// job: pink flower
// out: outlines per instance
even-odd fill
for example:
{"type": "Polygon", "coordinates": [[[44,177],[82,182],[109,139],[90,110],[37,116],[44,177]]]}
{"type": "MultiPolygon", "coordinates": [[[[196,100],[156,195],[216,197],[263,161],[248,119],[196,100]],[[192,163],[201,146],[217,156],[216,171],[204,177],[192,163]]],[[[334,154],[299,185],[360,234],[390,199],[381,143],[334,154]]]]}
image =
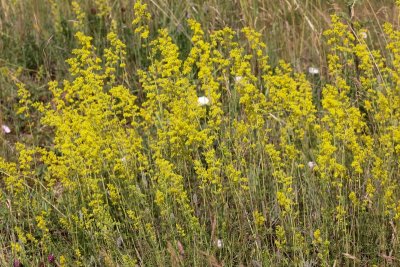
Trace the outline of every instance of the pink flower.
{"type": "Polygon", "coordinates": [[[53,263],[55,260],[55,256],[53,254],[49,254],[47,260],[48,258],[48,262],[50,263],[53,263]]]}
{"type": "Polygon", "coordinates": [[[13,267],[22,267],[22,266],[21,262],[17,259],[15,259],[13,263],[13,267]]]}

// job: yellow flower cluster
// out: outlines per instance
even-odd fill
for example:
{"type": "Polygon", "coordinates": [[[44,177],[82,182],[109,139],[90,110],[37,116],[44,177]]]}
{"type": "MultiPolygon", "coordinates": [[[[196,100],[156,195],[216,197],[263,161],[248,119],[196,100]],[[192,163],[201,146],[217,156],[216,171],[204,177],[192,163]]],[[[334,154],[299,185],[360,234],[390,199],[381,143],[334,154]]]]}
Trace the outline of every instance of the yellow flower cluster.
{"type": "Polygon", "coordinates": [[[147,4],[142,4],[141,0],[138,0],[134,5],[134,13],[135,17],[132,23],[135,28],[135,33],[139,33],[141,38],[146,39],[149,37],[149,24],[151,20],[151,15],[147,10],[147,4]]]}

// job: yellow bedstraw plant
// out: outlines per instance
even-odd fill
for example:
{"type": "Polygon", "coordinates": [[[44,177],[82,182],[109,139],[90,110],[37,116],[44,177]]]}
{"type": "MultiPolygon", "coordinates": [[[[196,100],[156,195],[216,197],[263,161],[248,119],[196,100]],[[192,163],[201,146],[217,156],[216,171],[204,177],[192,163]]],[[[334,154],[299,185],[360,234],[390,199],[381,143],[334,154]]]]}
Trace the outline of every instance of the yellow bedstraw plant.
{"type": "MultiPolygon", "coordinates": [[[[296,72],[289,64],[282,61],[272,67],[260,34],[248,27],[238,31],[229,28],[208,32],[195,19],[189,19],[186,26],[191,33],[190,50],[185,55],[166,29],[151,32],[151,16],[145,4],[136,0],[131,33],[137,36],[137,50],[148,54],[135,69],[138,79],[134,84],[128,74],[129,50],[118,34],[119,23],[110,16],[106,29],[107,46],[101,49],[85,31],[86,16],[79,2],[73,1],[72,8],[76,15],[74,26],[76,46],[68,60],[69,75],[63,80],[49,82],[51,101],[34,101],[28,86],[18,83],[19,115],[27,119],[33,110],[41,115],[40,127],[53,135],[50,145],[15,144],[18,157],[15,162],[0,158],[0,195],[2,218],[0,245],[7,261],[15,266],[43,266],[45,261],[51,266],[343,266],[357,265],[380,266],[399,263],[400,255],[399,241],[400,221],[399,159],[400,155],[400,32],[388,23],[384,27],[388,42],[386,51],[371,50],[363,37],[366,31],[356,24],[350,28],[337,16],[332,16],[332,26],[323,34],[328,46],[328,75],[319,88],[306,74],[296,72]]],[[[102,18],[111,12],[106,1],[94,1],[102,18]]],[[[58,1],[50,1],[54,17],[58,1]]]]}

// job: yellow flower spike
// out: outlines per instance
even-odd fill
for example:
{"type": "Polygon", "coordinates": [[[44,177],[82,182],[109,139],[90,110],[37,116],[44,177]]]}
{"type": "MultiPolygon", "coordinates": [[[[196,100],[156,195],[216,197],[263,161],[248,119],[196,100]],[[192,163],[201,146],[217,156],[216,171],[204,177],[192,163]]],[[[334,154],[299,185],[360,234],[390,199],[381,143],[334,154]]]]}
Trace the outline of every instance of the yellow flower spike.
{"type": "Polygon", "coordinates": [[[85,22],[86,18],[86,14],[82,11],[82,9],[77,1],[72,1],[72,7],[74,14],[75,12],[76,19],[73,25],[75,30],[79,31],[83,31],[84,29],[85,22]]]}
{"type": "Polygon", "coordinates": [[[111,7],[107,0],[96,0],[94,1],[96,8],[97,6],[98,12],[96,12],[96,15],[100,17],[104,17],[110,15],[111,9],[111,7]]]}
{"type": "Polygon", "coordinates": [[[258,212],[260,211],[257,211],[257,210],[253,212],[254,222],[257,227],[261,227],[265,225],[264,224],[266,220],[262,214],[262,213],[258,212]]]}
{"type": "Polygon", "coordinates": [[[57,34],[61,34],[62,33],[61,16],[59,6],[56,0],[48,0],[50,4],[51,12],[52,17],[54,22],[54,27],[55,31],[57,34]]]}
{"type": "Polygon", "coordinates": [[[21,244],[16,242],[11,242],[11,250],[14,255],[17,254],[21,253],[23,250],[23,248],[21,244]]]}
{"type": "Polygon", "coordinates": [[[108,79],[111,81],[107,82],[112,85],[115,82],[116,78],[115,76],[117,68],[124,68],[126,64],[126,46],[118,37],[113,31],[107,34],[107,39],[110,44],[109,47],[104,49],[105,66],[106,66],[104,77],[104,79],[108,79]]]}
{"type": "Polygon", "coordinates": [[[17,114],[24,114],[25,117],[28,118],[30,117],[30,107],[32,106],[31,93],[26,89],[25,85],[21,83],[17,83],[18,91],[18,97],[20,98],[19,103],[20,106],[18,110],[17,109],[17,114]]]}
{"type": "Polygon", "coordinates": [[[277,247],[277,249],[283,252],[287,249],[287,247],[286,249],[287,243],[286,232],[283,226],[279,225],[276,228],[276,233],[277,239],[275,240],[275,244],[277,247]]]}
{"type": "Polygon", "coordinates": [[[150,31],[149,30],[149,24],[151,20],[151,15],[148,11],[147,8],[147,4],[142,4],[142,0],[138,0],[134,5],[134,15],[135,17],[131,24],[133,25],[135,30],[134,31],[139,34],[139,36],[143,39],[147,39],[149,36],[150,31]]]}
{"type": "Polygon", "coordinates": [[[350,191],[349,198],[350,200],[354,206],[357,206],[359,203],[358,199],[355,192],[353,190],[351,193],[350,191]]]}

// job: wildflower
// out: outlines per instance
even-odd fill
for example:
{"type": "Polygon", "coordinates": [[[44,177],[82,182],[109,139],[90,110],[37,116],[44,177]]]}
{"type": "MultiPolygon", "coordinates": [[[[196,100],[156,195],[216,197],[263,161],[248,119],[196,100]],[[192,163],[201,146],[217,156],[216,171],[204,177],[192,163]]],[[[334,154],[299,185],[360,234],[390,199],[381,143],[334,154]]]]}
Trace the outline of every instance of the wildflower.
{"type": "Polygon", "coordinates": [[[234,78],[236,83],[240,82],[241,81],[243,77],[241,76],[237,76],[234,78]]]}
{"type": "Polygon", "coordinates": [[[13,263],[13,267],[22,267],[23,266],[19,260],[17,259],[15,259],[13,263]]]}
{"type": "Polygon", "coordinates": [[[8,126],[3,124],[1,127],[3,131],[3,132],[7,134],[11,132],[11,130],[8,126]]]}
{"type": "Polygon", "coordinates": [[[66,259],[64,255],[61,255],[60,258],[60,266],[65,266],[66,264],[66,259]]]}
{"type": "Polygon", "coordinates": [[[255,222],[256,225],[260,227],[264,224],[266,220],[265,219],[261,212],[257,211],[254,211],[253,214],[255,222]]]}
{"type": "Polygon", "coordinates": [[[200,106],[209,105],[210,101],[206,96],[202,96],[198,98],[198,103],[200,106]]]}
{"type": "Polygon", "coordinates": [[[314,161],[310,161],[309,163],[308,161],[308,167],[310,168],[311,172],[317,165],[314,161]]]}
{"type": "Polygon", "coordinates": [[[218,239],[216,243],[218,248],[221,249],[223,246],[223,241],[220,239],[218,239]]]}
{"type": "Polygon", "coordinates": [[[53,254],[49,254],[47,258],[49,263],[54,263],[55,259],[55,256],[53,254]]]}
{"type": "Polygon", "coordinates": [[[361,32],[360,35],[361,38],[366,39],[368,38],[366,37],[368,37],[366,32],[361,32]]]}
{"type": "Polygon", "coordinates": [[[314,67],[309,67],[308,70],[309,74],[315,75],[319,74],[319,69],[314,67]]]}

